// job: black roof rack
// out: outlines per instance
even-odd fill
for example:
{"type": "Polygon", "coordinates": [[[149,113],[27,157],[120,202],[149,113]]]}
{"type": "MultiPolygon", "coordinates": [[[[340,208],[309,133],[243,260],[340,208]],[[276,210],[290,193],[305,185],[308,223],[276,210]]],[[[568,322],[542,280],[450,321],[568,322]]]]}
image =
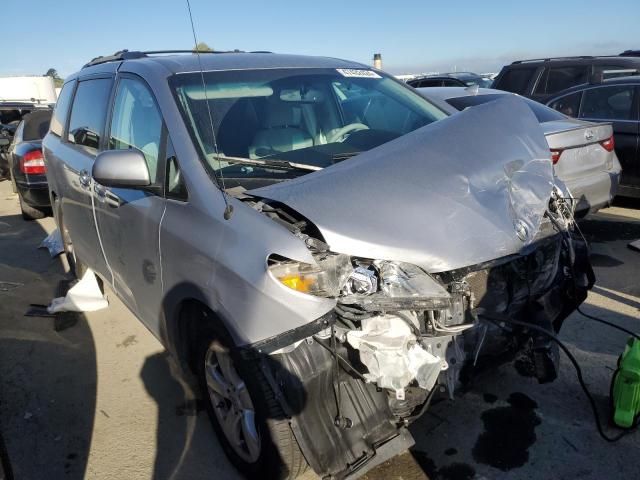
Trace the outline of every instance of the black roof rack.
{"type": "Polygon", "coordinates": [[[577,56],[555,57],[541,58],[522,60],[518,60],[511,63],[513,64],[520,64],[524,63],[533,62],[557,60],[566,60],[581,59],[585,59],[596,58],[595,56],[577,56]]]}
{"type": "MultiPolygon", "coordinates": [[[[133,59],[144,58],[150,55],[187,53],[190,54],[200,53],[205,54],[237,53],[245,53],[242,51],[237,49],[232,51],[217,51],[209,50],[205,51],[187,50],[167,50],[145,51],[130,51],[125,49],[117,52],[112,55],[96,57],[83,66],[82,69],[88,67],[109,62],[129,60],[133,59]]],[[[272,53],[270,52],[250,52],[253,53],[272,53]]]]}
{"type": "Polygon", "coordinates": [[[109,62],[117,61],[121,61],[130,59],[141,58],[146,56],[146,54],[142,52],[125,50],[120,51],[116,52],[112,55],[95,57],[90,61],[83,66],[82,68],[109,62]]]}

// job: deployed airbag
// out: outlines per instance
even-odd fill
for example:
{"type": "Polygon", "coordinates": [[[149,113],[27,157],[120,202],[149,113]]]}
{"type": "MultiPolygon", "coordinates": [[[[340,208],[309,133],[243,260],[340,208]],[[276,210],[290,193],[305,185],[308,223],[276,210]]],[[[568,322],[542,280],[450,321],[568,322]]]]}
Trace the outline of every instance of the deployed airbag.
{"type": "Polygon", "coordinates": [[[369,380],[376,383],[378,387],[393,390],[399,397],[403,397],[404,388],[415,379],[421,388],[429,390],[434,386],[441,371],[447,368],[446,362],[428,352],[416,343],[416,338],[405,321],[393,315],[380,315],[362,321],[362,330],[352,330],[347,333],[347,342],[360,353],[360,359],[370,372],[364,375],[369,380]]]}

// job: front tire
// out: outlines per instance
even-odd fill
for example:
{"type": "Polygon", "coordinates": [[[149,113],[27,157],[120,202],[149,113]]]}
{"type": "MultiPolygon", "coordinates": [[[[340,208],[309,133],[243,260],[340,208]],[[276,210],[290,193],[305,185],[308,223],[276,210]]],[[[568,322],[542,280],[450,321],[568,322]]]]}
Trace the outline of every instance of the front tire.
{"type": "Polygon", "coordinates": [[[294,436],[289,423],[263,373],[257,360],[245,360],[234,350],[226,332],[216,331],[204,336],[198,352],[198,377],[208,414],[222,446],[231,461],[241,473],[250,478],[294,479],[306,471],[308,466],[294,436]]]}

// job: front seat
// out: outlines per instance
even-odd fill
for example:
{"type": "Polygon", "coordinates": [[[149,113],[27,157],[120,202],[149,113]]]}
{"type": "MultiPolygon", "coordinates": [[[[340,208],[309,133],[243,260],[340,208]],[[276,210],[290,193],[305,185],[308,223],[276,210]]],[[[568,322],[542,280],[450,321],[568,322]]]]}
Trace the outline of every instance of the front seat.
{"type": "Polygon", "coordinates": [[[302,111],[300,106],[295,104],[281,101],[268,102],[262,129],[257,132],[249,149],[249,157],[253,159],[313,146],[312,136],[302,127],[302,111]]]}

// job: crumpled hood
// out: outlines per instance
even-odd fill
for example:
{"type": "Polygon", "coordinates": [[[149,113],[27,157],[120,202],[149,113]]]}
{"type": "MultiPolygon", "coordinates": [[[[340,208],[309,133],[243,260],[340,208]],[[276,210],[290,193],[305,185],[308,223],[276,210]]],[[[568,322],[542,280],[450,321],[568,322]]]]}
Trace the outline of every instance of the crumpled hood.
{"type": "Polygon", "coordinates": [[[415,264],[430,272],[442,272],[476,264],[516,253],[532,242],[538,231],[552,191],[554,180],[548,145],[537,120],[523,100],[506,94],[502,99],[472,108],[422,128],[343,162],[297,179],[246,192],[253,195],[283,203],[302,214],[318,227],[332,251],[365,258],[401,261],[415,264]]]}

